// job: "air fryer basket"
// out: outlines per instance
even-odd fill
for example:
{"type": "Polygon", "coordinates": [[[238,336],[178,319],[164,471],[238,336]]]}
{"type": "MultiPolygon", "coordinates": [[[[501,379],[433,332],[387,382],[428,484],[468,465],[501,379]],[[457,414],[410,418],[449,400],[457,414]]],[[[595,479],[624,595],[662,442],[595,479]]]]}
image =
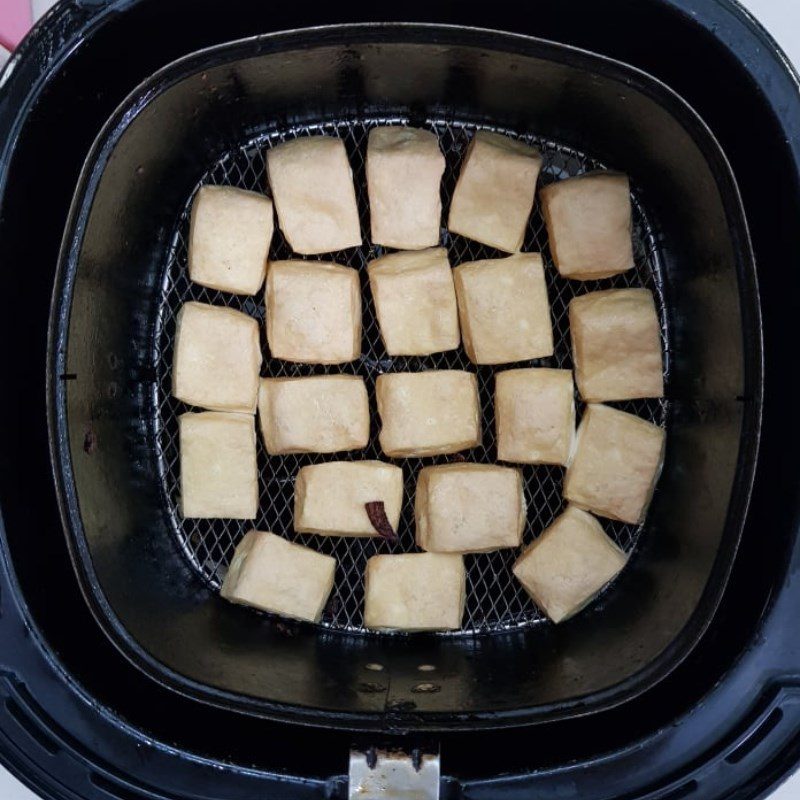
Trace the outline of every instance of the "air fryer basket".
{"type": "MultiPolygon", "coordinates": [[[[63,251],[61,292],[56,296],[51,390],[56,422],[54,436],[71,548],[84,589],[101,624],[122,650],[152,676],[195,697],[260,713],[353,726],[384,725],[388,717],[410,727],[492,724],[569,715],[621,701],[653,684],[686,654],[713,614],[735,551],[754,464],[759,406],[759,337],[752,257],[735,186],[719,147],[699,120],[674,94],[642,73],[579,51],[511,36],[445,29],[397,26],[264,37],[221,47],[175,63],[134,94],[107,126],[84,169],[63,251]],[[537,614],[512,585],[498,585],[507,556],[476,557],[470,572],[473,597],[467,627],[480,635],[385,637],[358,633],[358,571],[376,542],[333,544],[345,567],[327,623],[337,632],[282,624],[221,602],[211,589],[235,539],[223,524],[183,526],[174,516],[174,403],[166,397],[171,313],[193,291],[182,276],[181,215],[198,184],[240,163],[239,185],[257,186],[261,148],[265,141],[314,128],[346,133],[358,174],[365,125],[388,119],[432,126],[448,133],[449,184],[466,128],[489,125],[542,142],[550,179],[598,163],[628,171],[636,188],[639,256],[635,280],[657,288],[670,368],[667,403],[643,403],[630,409],[668,423],[668,448],[663,476],[633,563],[599,606],[565,626],[531,625],[537,614]],[[437,667],[433,693],[420,691],[420,664],[437,667]]],[[[541,470],[527,473],[533,513],[528,536],[537,534],[558,510],[557,477],[541,470]]],[[[570,363],[562,315],[573,286],[558,280],[549,267],[550,292],[560,342],[555,364],[570,363]]],[[[289,533],[286,514],[275,513],[280,495],[266,482],[262,524],[289,533]]],[[[449,243],[458,260],[484,254],[458,240],[449,243]]],[[[528,234],[530,249],[544,244],[536,216],[528,234]]],[[[610,531],[630,545],[637,531],[611,527],[610,531]]],[[[376,352],[367,352],[377,370],[385,368],[376,352]]],[[[479,458],[492,458],[491,438],[479,458]]],[[[363,264],[366,248],[352,262],[363,264]]]]}

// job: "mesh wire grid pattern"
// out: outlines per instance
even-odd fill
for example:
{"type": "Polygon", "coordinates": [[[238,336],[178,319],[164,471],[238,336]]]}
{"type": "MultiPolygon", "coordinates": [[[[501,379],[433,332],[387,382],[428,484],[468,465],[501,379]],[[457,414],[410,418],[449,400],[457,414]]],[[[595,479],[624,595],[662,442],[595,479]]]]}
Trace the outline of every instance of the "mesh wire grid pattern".
{"type": "MultiPolygon", "coordinates": [[[[572,297],[602,288],[644,286],[653,290],[661,324],[665,367],[668,371],[668,335],[656,240],[634,192],[633,205],[635,269],[609,279],[583,282],[561,279],[551,262],[543,220],[537,202],[528,225],[523,250],[543,253],[556,349],[552,357],[494,367],[471,365],[463,349],[421,357],[389,357],[384,350],[366,274],[366,263],[384,250],[371,244],[315,259],[332,260],[360,269],[363,315],[362,357],[353,363],[335,366],[294,364],[269,357],[262,323],[263,375],[294,376],[342,372],[360,374],[366,382],[371,406],[371,434],[367,449],[343,454],[268,456],[258,436],[260,506],[255,528],[273,532],[337,557],[336,583],[320,624],[326,628],[363,633],[363,577],[367,559],[377,553],[415,552],[413,503],[417,472],[425,465],[450,462],[454,456],[402,459],[386,459],[378,444],[379,423],[375,398],[375,377],[384,372],[435,369],[465,369],[477,372],[483,429],[483,444],[464,454],[470,462],[496,462],[493,377],[496,370],[527,366],[572,367],[567,312],[572,297]],[[296,534],[292,528],[294,479],[300,467],[326,460],[385,459],[403,467],[406,491],[396,543],[390,544],[378,537],[351,538],[296,534]]],[[[264,296],[242,297],[195,285],[188,278],[187,257],[189,218],[193,192],[180,216],[166,262],[153,356],[157,377],[153,398],[157,455],[169,514],[179,543],[194,569],[214,588],[219,588],[236,545],[254,523],[236,520],[182,519],[178,511],[179,484],[178,415],[190,408],[171,396],[172,363],[176,313],[186,301],[193,300],[240,309],[264,322],[264,296]]],[[[265,133],[221,157],[197,184],[229,185],[262,192],[266,190],[265,149],[291,138],[325,133],[343,138],[353,169],[364,239],[368,243],[369,225],[365,170],[366,143],[369,129],[380,124],[408,124],[405,118],[364,118],[324,123],[265,133]]],[[[503,631],[535,624],[546,619],[510,572],[521,548],[466,556],[467,598],[462,630],[444,635],[458,635],[503,631]]],[[[518,136],[514,131],[450,120],[429,120],[424,126],[437,133],[446,161],[441,191],[446,218],[462,155],[474,130],[486,127],[539,146],[543,156],[540,185],[605,166],[566,146],[531,135],[518,136]]],[[[528,509],[523,548],[542,532],[563,509],[561,467],[545,465],[522,466],[528,509]]],[[[441,239],[453,266],[466,261],[507,255],[442,229],[441,239]]],[[[666,399],[631,401],[613,404],[665,427],[667,418],[666,399]]],[[[643,527],[601,519],[606,532],[627,552],[634,547],[643,527]]],[[[270,259],[303,258],[293,253],[277,228],[270,251],[270,259]]]]}

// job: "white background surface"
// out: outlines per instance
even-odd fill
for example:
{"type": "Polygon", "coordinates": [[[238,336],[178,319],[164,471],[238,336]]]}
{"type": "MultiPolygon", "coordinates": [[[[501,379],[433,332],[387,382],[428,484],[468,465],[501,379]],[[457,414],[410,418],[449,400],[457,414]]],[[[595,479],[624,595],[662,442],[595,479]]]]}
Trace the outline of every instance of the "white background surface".
{"type": "MultiPolygon", "coordinates": [[[[800,0],[743,0],[743,4],[758,18],[771,33],[796,65],[800,66],[800,0]]],[[[9,774],[0,768],[0,800],[37,800],[39,799],[9,774]]],[[[772,795],[771,800],[800,800],[800,774],[796,774],[772,795]]],[[[54,0],[32,0],[34,12],[37,17],[53,4],[54,0]]],[[[3,59],[0,52],[0,66],[3,59]]]]}

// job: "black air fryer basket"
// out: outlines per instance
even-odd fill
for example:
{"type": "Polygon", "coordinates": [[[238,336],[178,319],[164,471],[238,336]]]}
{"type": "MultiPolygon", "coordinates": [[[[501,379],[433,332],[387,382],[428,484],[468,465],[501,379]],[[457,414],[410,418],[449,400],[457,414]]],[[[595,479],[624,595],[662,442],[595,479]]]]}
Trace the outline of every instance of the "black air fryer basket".
{"type": "MultiPolygon", "coordinates": [[[[198,698],[316,724],[378,727],[474,727],[565,716],[630,699],[676,666],[708,623],[725,585],[746,507],[757,452],[761,375],[759,308],[749,239],[733,177],[714,138],[689,108],[663,86],[631,68],[562,46],[500,34],[430,25],[335,27],[260,37],[206,51],[165,68],[120,107],[91,152],[76,194],[55,291],[50,368],[54,458],[73,558],[99,623],[127,655],[155,678],[198,698]],[[344,137],[361,187],[367,129],[377,122],[414,119],[436,131],[450,160],[444,194],[452,189],[469,128],[482,125],[536,137],[545,158],[543,181],[603,164],[628,172],[635,188],[637,268],[632,275],[593,283],[591,289],[642,281],[656,289],[668,363],[666,401],[632,402],[623,406],[668,427],[663,475],[644,532],[620,524],[609,529],[628,549],[640,537],[634,562],[598,609],[557,630],[542,624],[510,573],[513,551],[469,556],[465,631],[450,637],[366,635],[361,627],[362,577],[367,556],[388,549],[379,539],[310,540],[313,547],[332,548],[340,566],[325,631],[302,625],[287,638],[285,623],[230,607],[211,591],[249,524],[181,521],[178,506],[177,404],[170,398],[172,346],[176,310],[188,299],[232,304],[263,319],[263,298],[234,298],[187,282],[185,246],[191,197],[198,183],[215,180],[252,189],[265,186],[264,150],[276,140],[322,132],[344,137]]],[[[292,536],[292,482],[303,457],[268,458],[262,451],[260,528],[292,536]]],[[[366,301],[363,357],[348,367],[363,375],[373,396],[376,375],[395,370],[468,367],[461,351],[430,358],[389,358],[381,346],[371,302],[366,301]]],[[[530,501],[528,535],[538,535],[562,509],[560,470],[534,467],[523,471],[530,501]]],[[[568,299],[586,288],[558,277],[548,268],[557,353],[546,365],[571,367],[566,319],[568,299]]],[[[484,409],[484,445],[469,457],[494,462],[491,368],[477,371],[484,409]]],[[[447,236],[454,263],[493,254],[459,237],[447,236]]],[[[413,550],[413,512],[408,498],[395,550],[413,550]]],[[[539,214],[532,217],[525,248],[548,252],[539,214]]],[[[365,278],[367,246],[345,254],[365,278]]],[[[291,365],[267,358],[267,372],[299,374],[291,365]]],[[[410,495],[418,463],[401,459],[410,495]]],[[[376,420],[366,457],[380,458],[376,420]]],[[[279,236],[272,257],[292,255],[279,236]]]]}
{"type": "MultiPolygon", "coordinates": [[[[354,748],[441,752],[442,796],[753,797],[796,763],[800,654],[792,634],[797,490],[796,429],[788,380],[798,275],[798,92],[796,78],[761,29],[729,2],[543,3],[520,19],[515,9],[405,9],[407,18],[460,25],[357,25],[300,29],[312,20],[247,2],[124,0],[102,4],[60,3],[23,44],[0,83],[0,256],[9,276],[2,319],[7,370],[0,490],[3,513],[0,754],[44,796],[56,798],[346,797],[348,753],[354,748]],[[636,269],[631,275],[587,286],[648,285],[657,297],[668,364],[666,400],[624,406],[668,429],[664,473],[643,529],[610,524],[607,531],[635,554],[622,576],[588,611],[558,629],[546,623],[506,575],[513,553],[470,557],[466,630],[446,635],[365,635],[360,619],[362,565],[379,546],[371,541],[311,543],[332,549],[340,564],[334,598],[321,626],[292,625],[221,602],[215,591],[242,528],[228,524],[183,522],[176,513],[175,415],[180,409],[168,394],[174,313],[185,299],[233,303],[185,280],[186,211],[199,184],[223,182],[262,190],[264,149],[287,137],[325,132],[343,136],[360,186],[368,127],[385,122],[427,126],[439,133],[446,155],[445,200],[473,130],[488,127],[538,143],[545,157],[543,183],[596,166],[625,170],[634,186],[636,269]],[[48,295],[54,295],[47,357],[48,295]],[[600,24],[618,13],[619,27],[600,24]],[[130,51],[142,35],[149,47],[130,51]]],[[[263,452],[260,527],[291,533],[291,474],[310,457],[269,461],[263,452]]],[[[525,472],[531,508],[527,537],[539,532],[559,510],[557,469],[525,472]]],[[[371,386],[378,371],[462,364],[387,362],[366,305],[364,359],[353,367],[371,386]]],[[[574,288],[547,270],[558,345],[551,365],[570,365],[564,313],[574,288]]],[[[457,237],[444,240],[456,261],[493,254],[457,237]]],[[[526,236],[526,249],[549,251],[537,211],[526,236]]],[[[328,21],[369,21],[371,15],[355,9],[328,21]]],[[[349,252],[350,263],[362,269],[370,250],[349,252]]],[[[476,458],[495,459],[490,434],[476,458]]],[[[492,375],[478,371],[484,397],[491,391],[492,375]]],[[[414,546],[407,524],[396,550],[414,546]]],[[[419,464],[405,463],[407,488],[419,464]]]]}

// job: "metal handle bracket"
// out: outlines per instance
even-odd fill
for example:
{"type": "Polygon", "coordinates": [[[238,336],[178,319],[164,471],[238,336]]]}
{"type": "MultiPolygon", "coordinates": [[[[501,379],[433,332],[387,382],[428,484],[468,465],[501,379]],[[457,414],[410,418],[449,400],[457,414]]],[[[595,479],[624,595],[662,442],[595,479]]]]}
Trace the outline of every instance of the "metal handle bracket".
{"type": "Polygon", "coordinates": [[[440,754],[416,749],[410,753],[400,750],[383,750],[369,748],[365,750],[351,750],[349,765],[349,783],[348,796],[350,800],[439,800],[440,788],[440,754]]]}

